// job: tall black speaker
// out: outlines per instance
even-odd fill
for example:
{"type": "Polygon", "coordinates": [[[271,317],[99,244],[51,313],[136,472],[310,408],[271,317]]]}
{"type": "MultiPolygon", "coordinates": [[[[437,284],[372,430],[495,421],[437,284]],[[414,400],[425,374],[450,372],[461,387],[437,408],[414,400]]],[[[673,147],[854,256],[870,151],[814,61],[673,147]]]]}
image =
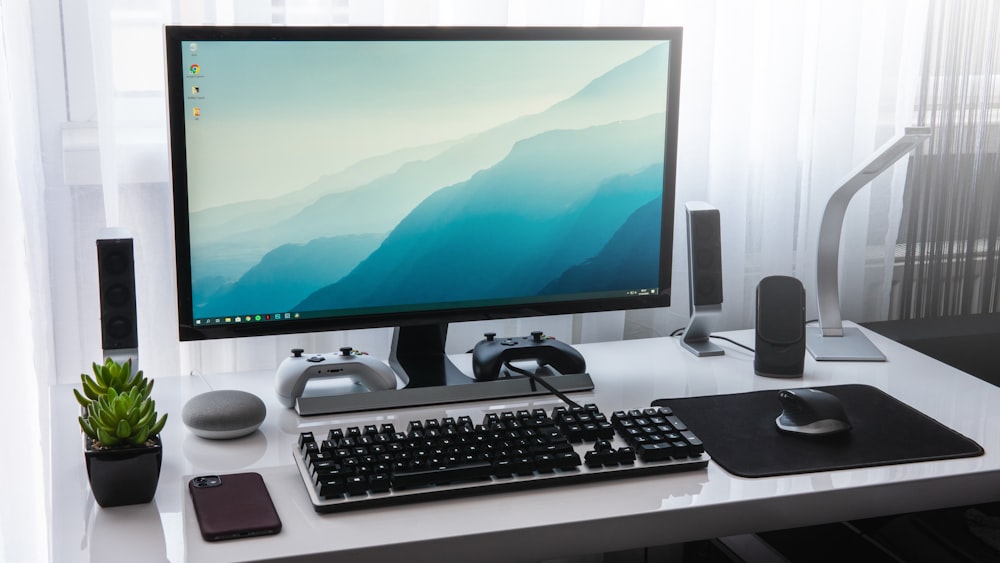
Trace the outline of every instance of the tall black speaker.
{"type": "Polygon", "coordinates": [[[769,276],[761,280],[757,287],[756,298],[755,354],[754,369],[756,374],[769,377],[792,378],[803,376],[806,339],[805,332],[805,292],[802,284],[797,278],[786,276],[769,276]]]}
{"type": "Polygon", "coordinates": [[[725,354],[723,350],[708,340],[716,319],[720,315],[723,300],[722,281],[721,230],[720,214],[718,209],[704,202],[689,202],[685,204],[687,221],[688,259],[690,306],[690,321],[682,339],[682,346],[699,357],[725,354]]]}
{"type": "Polygon", "coordinates": [[[116,231],[97,239],[97,248],[102,344],[106,356],[115,356],[117,352],[138,350],[138,339],[135,288],[134,250],[132,238],[116,231]]]}

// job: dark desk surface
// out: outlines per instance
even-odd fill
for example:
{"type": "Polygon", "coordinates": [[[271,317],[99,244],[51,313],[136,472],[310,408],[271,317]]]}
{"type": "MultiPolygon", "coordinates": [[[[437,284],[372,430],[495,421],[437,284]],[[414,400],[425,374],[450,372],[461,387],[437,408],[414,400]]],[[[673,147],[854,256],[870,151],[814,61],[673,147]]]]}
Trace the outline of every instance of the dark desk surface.
{"type": "Polygon", "coordinates": [[[899,320],[862,323],[863,326],[956,368],[1000,387],[1000,313],[987,313],[924,319],[899,320]]]}

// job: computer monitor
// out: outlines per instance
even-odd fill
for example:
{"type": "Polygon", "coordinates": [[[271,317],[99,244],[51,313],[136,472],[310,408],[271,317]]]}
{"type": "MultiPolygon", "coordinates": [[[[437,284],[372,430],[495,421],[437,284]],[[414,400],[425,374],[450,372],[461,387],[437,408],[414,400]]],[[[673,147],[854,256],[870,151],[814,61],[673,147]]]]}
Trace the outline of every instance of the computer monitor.
{"type": "MultiPolygon", "coordinates": [[[[681,41],[680,28],[248,27],[166,26],[165,38],[180,334],[181,341],[389,326],[396,327],[391,362],[410,389],[470,380],[457,373],[443,352],[449,322],[668,306],[670,297],[681,41]]],[[[463,400],[487,391],[463,392],[463,400]]]]}

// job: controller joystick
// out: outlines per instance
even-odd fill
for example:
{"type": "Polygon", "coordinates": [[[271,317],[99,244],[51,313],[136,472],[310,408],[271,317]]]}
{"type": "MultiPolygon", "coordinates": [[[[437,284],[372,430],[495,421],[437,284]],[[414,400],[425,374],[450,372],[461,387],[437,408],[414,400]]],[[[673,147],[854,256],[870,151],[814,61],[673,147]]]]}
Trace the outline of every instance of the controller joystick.
{"type": "Polygon", "coordinates": [[[472,360],[474,377],[479,381],[492,381],[497,379],[504,363],[508,361],[535,359],[539,365],[550,365],[562,374],[573,374],[586,372],[586,363],[581,354],[573,347],[552,337],[546,337],[542,331],[533,331],[530,336],[497,339],[495,333],[484,333],[484,339],[477,343],[473,350],[472,360]]]}
{"type": "Polygon", "coordinates": [[[338,353],[312,354],[307,355],[302,348],[291,349],[291,356],[282,361],[276,372],[275,384],[279,402],[284,406],[290,408],[294,407],[296,399],[301,397],[308,381],[315,379],[346,378],[370,391],[395,389],[397,382],[395,374],[387,364],[373,357],[349,347],[341,347],[338,353]]]}

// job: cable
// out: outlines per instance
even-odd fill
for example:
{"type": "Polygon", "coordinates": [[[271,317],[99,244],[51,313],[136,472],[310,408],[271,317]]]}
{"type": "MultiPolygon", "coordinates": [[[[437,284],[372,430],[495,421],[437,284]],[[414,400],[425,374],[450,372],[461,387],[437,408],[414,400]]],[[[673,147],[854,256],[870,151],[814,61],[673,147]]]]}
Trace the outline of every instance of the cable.
{"type": "MultiPolygon", "coordinates": [[[[735,341],[729,338],[713,334],[709,334],[709,338],[711,338],[723,340],[749,351],[755,353],[754,349],[750,347],[735,341]]],[[[673,337],[682,335],[685,329],[684,328],[680,328],[673,331],[669,336],[673,337]]]]}
{"type": "MultiPolygon", "coordinates": [[[[509,370],[528,377],[533,381],[538,383],[571,407],[580,407],[582,406],[571,399],[544,380],[544,378],[525,370],[512,365],[510,361],[505,361],[503,365],[509,370]]],[[[510,376],[508,372],[507,376],[510,376]]]]}
{"type": "Polygon", "coordinates": [[[755,353],[755,349],[735,341],[727,337],[720,336],[712,334],[708,337],[723,340],[754,353],[755,353]]]}

